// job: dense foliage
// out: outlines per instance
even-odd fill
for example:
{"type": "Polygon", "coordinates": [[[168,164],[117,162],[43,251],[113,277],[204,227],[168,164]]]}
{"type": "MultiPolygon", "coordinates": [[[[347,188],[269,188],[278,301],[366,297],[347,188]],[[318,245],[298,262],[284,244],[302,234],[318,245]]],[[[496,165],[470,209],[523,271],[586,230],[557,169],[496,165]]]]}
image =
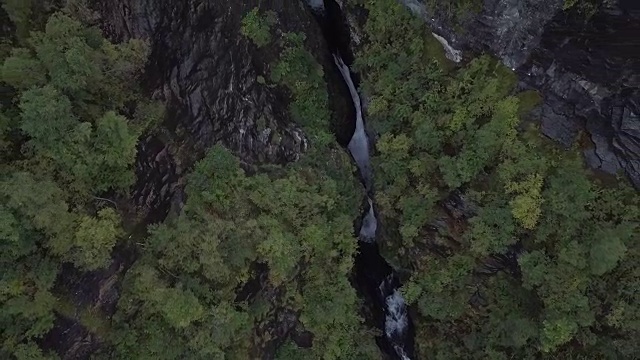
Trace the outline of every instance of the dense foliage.
{"type": "MultiPolygon", "coordinates": [[[[153,228],[150,236],[143,245],[143,256],[129,272],[124,284],[125,292],[114,320],[112,347],[102,353],[107,358],[201,359],[222,358],[244,359],[257,357],[274,340],[272,333],[282,327],[313,334],[313,346],[307,350],[287,343],[277,356],[284,359],[300,358],[351,359],[376,351],[371,341],[361,342],[357,336],[367,331],[358,315],[358,299],[348,280],[352,268],[356,242],[353,236],[352,220],[357,216],[359,200],[349,161],[344,152],[336,147],[327,129],[329,124],[328,97],[321,67],[304,48],[304,36],[299,34],[281,34],[282,40],[272,46],[282,47],[281,56],[269,76],[275,82],[284,85],[292,95],[291,114],[310,136],[312,149],[297,164],[284,167],[251,168],[249,176],[234,156],[221,147],[214,147],[186,179],[187,204],[179,216],[153,228]],[[268,269],[268,278],[264,278],[264,264],[268,269]]],[[[273,12],[264,16],[255,9],[244,18],[242,32],[261,48],[271,40],[270,29],[277,21],[273,12]]]]}
{"type": "Polygon", "coordinates": [[[484,4],[483,0],[426,0],[425,5],[430,13],[437,13],[444,17],[449,23],[453,25],[455,30],[459,32],[463,32],[463,24],[467,21],[473,18],[473,16],[479,14],[483,8],[484,4]]]}
{"type": "Polygon", "coordinates": [[[134,80],[146,62],[146,45],[138,40],[116,45],[105,40],[97,29],[87,27],[66,15],[57,12],[47,18],[38,7],[27,2],[6,1],[3,5],[15,25],[15,33],[4,39],[4,45],[14,44],[3,49],[0,70],[3,89],[0,128],[2,155],[0,179],[0,249],[0,325],[0,357],[34,359],[44,356],[35,342],[52,328],[56,311],[61,311],[65,304],[52,290],[63,263],[71,263],[81,270],[101,269],[110,263],[112,249],[124,234],[121,216],[115,205],[117,199],[126,194],[134,178],[132,166],[136,152],[137,137],[146,129],[152,113],[157,117],[162,116],[161,108],[140,95],[134,80]]]}
{"type": "Polygon", "coordinates": [[[268,339],[262,329],[281,312],[299,313],[302,328],[314,334],[312,349],[298,355],[303,358],[349,359],[359,352],[352,336],[360,332],[360,321],[357,317],[355,293],[346,279],[351,267],[355,243],[351,234],[353,213],[340,195],[336,181],[309,168],[293,168],[277,173],[247,176],[236,158],[221,147],[215,147],[196,167],[187,180],[187,205],[179,217],[154,228],[145,246],[144,256],[130,272],[125,283],[126,292],[115,321],[123,327],[115,330],[118,358],[232,358],[245,359],[268,339]],[[237,298],[237,289],[259,275],[253,265],[257,262],[266,264],[269,269],[268,278],[251,300],[237,298]]]}
{"type": "Polygon", "coordinates": [[[261,47],[265,46],[271,42],[271,28],[277,20],[276,16],[273,12],[269,12],[264,15],[260,14],[258,8],[254,8],[243,17],[241,29],[242,34],[252,40],[257,46],[261,47]]]}
{"type": "Polygon", "coordinates": [[[365,75],[365,90],[371,98],[369,113],[372,125],[380,135],[375,162],[379,207],[385,223],[396,230],[387,232],[387,244],[396,243],[391,252],[399,254],[397,261],[413,273],[404,288],[405,296],[419,311],[416,341],[421,358],[534,358],[541,355],[562,358],[579,356],[629,358],[638,353],[638,309],[633,299],[638,297],[638,226],[640,222],[639,195],[625,184],[604,186],[582,166],[581,155],[557,151],[527,125],[520,125],[519,116],[529,105],[530,94],[513,95],[514,77],[504,68],[484,55],[453,71],[434,55],[425,28],[394,0],[366,1],[369,17],[366,27],[368,42],[359,57],[360,68],[365,75]],[[470,219],[451,219],[440,206],[454,189],[461,189],[476,210],[470,219]],[[493,270],[482,265],[502,254],[515,254],[518,260],[497,262],[493,270]],[[494,276],[479,276],[501,270],[494,276]]]}
{"type": "MultiPolygon", "coordinates": [[[[324,69],[307,49],[310,40],[300,33],[283,33],[276,13],[253,9],[244,16],[238,30],[261,51],[281,54],[258,79],[261,84],[290,97],[290,117],[303,128],[310,144],[297,162],[288,165],[246,164],[217,144],[180,179],[187,203],[160,224],[137,224],[129,195],[135,179],[133,168],[139,137],[159,128],[165,109],[144,95],[138,80],[148,59],[147,44],[137,40],[112,45],[98,29],[82,24],[56,1],[2,0],[2,10],[12,24],[0,26],[0,275],[0,359],[56,359],[55,346],[45,340],[59,317],[81,324],[101,344],[93,359],[250,359],[272,355],[280,359],[380,359],[374,340],[375,332],[363,324],[360,301],[349,281],[357,245],[352,224],[360,212],[363,190],[355,179],[353,165],[330,131],[331,116],[324,69]],[[135,259],[119,284],[117,308],[108,317],[76,303],[63,287],[67,276],[107,269],[122,247],[135,259]]],[[[514,94],[515,75],[486,55],[459,66],[447,62],[441,48],[422,23],[394,0],[353,0],[350,5],[364,6],[368,13],[363,49],[357,57],[368,101],[368,121],[378,135],[374,159],[377,201],[383,226],[383,245],[390,261],[410,273],[402,292],[415,311],[417,358],[632,358],[638,354],[640,313],[638,309],[639,195],[623,181],[607,182],[583,168],[579,150],[561,152],[521,120],[539,96],[532,92],[514,94]],[[466,210],[454,215],[450,208],[452,194],[462,194],[466,210]]],[[[477,7],[477,0],[429,2],[430,6],[448,6],[457,20],[477,7]]]]}

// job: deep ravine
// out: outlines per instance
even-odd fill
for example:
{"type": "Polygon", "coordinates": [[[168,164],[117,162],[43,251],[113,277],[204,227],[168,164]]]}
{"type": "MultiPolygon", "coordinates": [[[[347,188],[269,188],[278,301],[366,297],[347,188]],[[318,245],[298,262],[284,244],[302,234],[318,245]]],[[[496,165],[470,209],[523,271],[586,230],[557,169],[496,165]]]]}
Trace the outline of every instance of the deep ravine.
{"type": "Polygon", "coordinates": [[[335,63],[349,89],[356,115],[356,124],[355,131],[348,145],[348,149],[357,165],[360,173],[362,182],[368,195],[368,208],[364,214],[359,232],[360,253],[356,259],[356,281],[361,289],[367,291],[366,298],[370,299],[372,309],[378,312],[382,321],[378,321],[385,335],[383,339],[377,339],[381,348],[391,356],[404,360],[408,360],[412,351],[412,339],[407,309],[403,297],[398,289],[400,285],[393,269],[380,254],[376,242],[376,233],[378,225],[378,221],[375,215],[373,195],[373,174],[370,162],[370,145],[368,136],[365,130],[361,100],[349,68],[344,62],[338,50],[333,55],[335,63]]]}
{"type": "Polygon", "coordinates": [[[367,194],[367,208],[363,214],[358,236],[358,253],[355,260],[355,285],[371,314],[369,321],[377,326],[384,335],[375,340],[381,350],[391,358],[406,360],[412,359],[414,349],[413,326],[408,314],[407,307],[399,289],[401,284],[394,270],[380,253],[376,240],[376,236],[379,224],[375,212],[373,181],[373,173],[370,161],[370,140],[365,129],[364,117],[361,99],[352,73],[343,59],[353,60],[348,44],[349,35],[342,23],[343,19],[340,7],[334,0],[307,0],[307,4],[313,9],[323,29],[324,36],[333,54],[334,62],[349,90],[355,112],[355,131],[347,147],[358,168],[363,185],[367,194]]]}
{"type": "Polygon", "coordinates": [[[404,300],[398,288],[400,284],[393,270],[379,253],[376,242],[377,219],[374,210],[374,203],[372,197],[372,183],[373,175],[370,164],[369,151],[369,139],[365,131],[360,98],[352,78],[350,70],[339,55],[334,54],[335,62],[341,73],[350,91],[356,111],[356,129],[350,142],[348,148],[357,165],[361,175],[363,184],[367,191],[369,208],[364,215],[359,233],[360,254],[356,259],[356,267],[363,270],[357,271],[357,280],[363,289],[368,289],[370,300],[374,300],[373,308],[384,313],[383,328],[385,339],[380,339],[382,349],[387,351],[392,350],[398,358],[405,360],[411,359],[409,347],[410,337],[408,313],[404,300]],[[362,256],[367,256],[369,266],[362,266],[362,256]],[[371,271],[370,267],[375,267],[386,271],[371,271]],[[362,276],[363,271],[374,276],[362,276]],[[369,251],[362,251],[367,247],[369,251]]]}

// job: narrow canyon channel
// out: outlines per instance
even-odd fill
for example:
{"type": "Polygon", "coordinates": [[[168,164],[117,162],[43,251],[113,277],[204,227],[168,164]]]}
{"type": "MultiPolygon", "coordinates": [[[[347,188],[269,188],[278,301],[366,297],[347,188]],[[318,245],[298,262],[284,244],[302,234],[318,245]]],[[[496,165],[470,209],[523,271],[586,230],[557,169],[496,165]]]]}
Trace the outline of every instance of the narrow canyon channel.
{"type": "Polygon", "coordinates": [[[376,324],[383,334],[377,341],[380,348],[392,358],[407,360],[412,359],[413,347],[413,331],[406,304],[399,290],[401,284],[393,269],[380,253],[376,240],[378,225],[375,209],[373,180],[374,176],[370,161],[371,142],[366,130],[362,103],[353,74],[343,58],[350,58],[350,49],[344,47],[350,42],[341,37],[349,37],[342,30],[340,7],[334,0],[321,1],[309,0],[308,2],[324,28],[326,40],[333,53],[334,62],[349,90],[355,112],[355,131],[347,147],[359,170],[360,178],[367,195],[367,205],[358,231],[359,252],[356,258],[355,270],[356,286],[373,314],[373,319],[366,319],[376,324]]]}

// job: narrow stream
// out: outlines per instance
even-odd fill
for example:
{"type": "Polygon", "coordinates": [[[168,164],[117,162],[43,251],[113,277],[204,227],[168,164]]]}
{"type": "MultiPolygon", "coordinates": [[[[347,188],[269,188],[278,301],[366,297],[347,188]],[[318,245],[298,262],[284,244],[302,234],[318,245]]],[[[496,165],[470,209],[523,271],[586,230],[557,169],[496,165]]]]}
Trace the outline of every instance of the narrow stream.
{"type": "Polygon", "coordinates": [[[355,260],[355,284],[373,314],[374,319],[369,319],[381,329],[384,335],[376,340],[382,351],[392,358],[409,360],[413,351],[413,331],[405,302],[399,290],[400,284],[394,270],[380,254],[376,240],[376,234],[378,230],[378,220],[375,213],[375,205],[373,197],[373,174],[370,161],[370,140],[366,132],[361,99],[356,86],[353,75],[342,57],[346,55],[349,59],[348,41],[344,41],[348,34],[341,34],[342,16],[339,5],[333,0],[306,0],[324,27],[323,31],[333,55],[334,62],[349,90],[355,112],[355,131],[347,146],[359,170],[362,182],[366,190],[368,207],[363,215],[359,235],[359,252],[355,260]]]}
{"type": "Polygon", "coordinates": [[[359,240],[369,245],[373,252],[369,255],[379,262],[385,262],[388,274],[381,278],[369,278],[364,281],[379,281],[377,288],[377,294],[370,294],[381,303],[384,314],[384,331],[388,348],[389,344],[397,356],[403,360],[410,360],[405,347],[409,333],[409,322],[406,305],[398,287],[400,285],[392,269],[377,251],[376,239],[377,221],[374,210],[374,204],[371,196],[373,175],[371,169],[369,151],[369,139],[365,130],[360,97],[355,87],[350,70],[339,55],[334,54],[334,60],[348,87],[356,110],[356,127],[353,137],[349,143],[348,148],[360,171],[363,183],[367,191],[369,208],[363,219],[359,235],[359,240]]]}
{"type": "MultiPolygon", "coordinates": [[[[348,67],[339,55],[333,54],[334,60],[343,78],[349,89],[356,112],[356,126],[355,131],[348,145],[348,148],[357,165],[362,177],[362,181],[368,194],[372,192],[372,173],[370,165],[369,152],[369,140],[365,131],[360,97],[357,91],[348,67]]],[[[368,201],[369,209],[367,213],[363,218],[363,222],[359,234],[360,241],[370,242],[374,242],[377,228],[377,220],[375,216],[372,197],[368,195],[368,201]]]]}

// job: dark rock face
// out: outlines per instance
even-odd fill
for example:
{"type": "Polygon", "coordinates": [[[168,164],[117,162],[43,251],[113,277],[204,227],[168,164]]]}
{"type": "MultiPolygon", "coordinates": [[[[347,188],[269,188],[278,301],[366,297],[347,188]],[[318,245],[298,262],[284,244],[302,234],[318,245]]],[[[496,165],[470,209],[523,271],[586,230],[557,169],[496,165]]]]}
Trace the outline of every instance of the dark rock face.
{"type": "Polygon", "coordinates": [[[460,220],[467,220],[473,217],[477,214],[477,205],[472,202],[468,200],[467,196],[460,190],[455,190],[450,193],[448,197],[442,201],[441,205],[453,219],[460,220]]]}
{"type": "Polygon", "coordinates": [[[543,96],[543,105],[533,114],[539,117],[542,132],[566,147],[570,147],[581,130],[586,130],[590,135],[593,146],[584,150],[588,165],[609,173],[624,171],[636,186],[640,186],[640,3],[630,0],[617,0],[602,2],[593,16],[589,18],[576,10],[562,11],[563,0],[485,0],[480,12],[471,16],[461,24],[461,28],[450,22],[445,14],[430,11],[424,0],[400,0],[428,23],[434,31],[445,38],[453,48],[492,53],[519,74],[524,86],[539,90],[543,96]]]}
{"type": "Polygon", "coordinates": [[[471,15],[462,25],[462,31],[456,31],[456,26],[450,22],[449,17],[436,11],[432,12],[424,0],[401,0],[401,2],[410,8],[413,12],[422,17],[432,26],[433,31],[444,37],[454,48],[463,49],[470,49],[490,52],[502,59],[505,64],[511,68],[515,68],[526,62],[529,54],[539,43],[545,24],[562,8],[563,0],[485,0],[481,12],[471,15]]]}
{"type": "MultiPolygon", "coordinates": [[[[365,36],[364,32],[364,28],[366,20],[366,11],[362,8],[351,3],[347,0],[334,0],[329,2],[338,6],[340,10],[340,15],[349,35],[349,40],[348,47],[351,51],[354,54],[358,52],[363,44],[363,40],[365,36]]],[[[347,65],[351,63],[351,59],[347,53],[346,60],[347,65]]]]}
{"type": "Polygon", "coordinates": [[[540,129],[542,133],[549,137],[554,139],[562,146],[566,149],[569,149],[578,135],[580,128],[576,122],[570,119],[573,114],[573,108],[569,105],[561,101],[553,106],[548,102],[544,102],[541,106],[534,110],[533,118],[540,118],[540,129]]]}
{"type": "Polygon", "coordinates": [[[215,1],[191,0],[185,1],[119,0],[115,1],[93,0],[93,7],[101,15],[100,24],[115,39],[139,38],[150,40],[152,50],[148,86],[168,102],[178,131],[182,130],[198,150],[206,149],[218,140],[247,162],[285,163],[297,160],[309,145],[305,134],[291,118],[288,112],[288,96],[277,88],[258,82],[258,76],[269,79],[269,67],[278,59],[279,51],[274,45],[259,49],[240,33],[241,21],[245,14],[257,6],[262,11],[274,11],[279,19],[278,30],[272,32],[276,41],[280,32],[303,32],[307,37],[306,46],[324,67],[334,119],[332,127],[340,142],[350,139],[348,119],[353,119],[348,90],[343,85],[321,32],[310,11],[303,1],[215,1]]]}
{"type": "Polygon", "coordinates": [[[178,177],[180,170],[172,151],[169,146],[156,137],[151,136],[141,141],[138,145],[138,158],[136,162],[136,179],[131,196],[135,207],[138,211],[146,214],[146,222],[153,223],[161,222],[169,212],[172,200],[175,196],[181,207],[181,194],[179,190],[178,177]]]}
{"type": "Polygon", "coordinates": [[[42,340],[42,345],[44,349],[56,351],[61,359],[67,360],[84,359],[89,359],[92,353],[96,351],[100,347],[101,343],[100,339],[77,321],[76,320],[63,317],[56,317],[54,324],[54,330],[47,334],[42,340]]]}
{"type": "MultiPolygon", "coordinates": [[[[197,150],[204,150],[219,140],[245,161],[281,163],[295,161],[307,146],[307,138],[300,128],[290,120],[283,97],[265,85],[258,83],[258,76],[264,76],[270,60],[277,54],[258,54],[258,49],[240,33],[241,19],[249,10],[258,5],[257,1],[240,2],[228,1],[138,1],[120,0],[99,2],[94,5],[103,17],[102,21],[108,33],[119,39],[130,37],[148,39],[152,47],[151,63],[148,69],[150,87],[159,91],[168,102],[176,132],[182,131],[197,150]]],[[[305,9],[295,2],[282,2],[272,7],[277,14],[286,14],[287,21],[298,25],[307,23],[305,9]]]]}
{"type": "MultiPolygon", "coordinates": [[[[553,109],[556,114],[562,114],[563,120],[559,121],[560,127],[585,128],[590,135],[593,146],[583,151],[590,166],[612,174],[623,170],[636,186],[640,185],[640,3],[628,8],[621,0],[618,4],[603,5],[595,15],[587,21],[574,13],[559,12],[547,25],[539,47],[532,54],[529,61],[518,69],[524,80],[542,91],[544,98],[544,106],[553,109]]],[[[551,137],[557,139],[552,133],[544,132],[551,137]]]]}

